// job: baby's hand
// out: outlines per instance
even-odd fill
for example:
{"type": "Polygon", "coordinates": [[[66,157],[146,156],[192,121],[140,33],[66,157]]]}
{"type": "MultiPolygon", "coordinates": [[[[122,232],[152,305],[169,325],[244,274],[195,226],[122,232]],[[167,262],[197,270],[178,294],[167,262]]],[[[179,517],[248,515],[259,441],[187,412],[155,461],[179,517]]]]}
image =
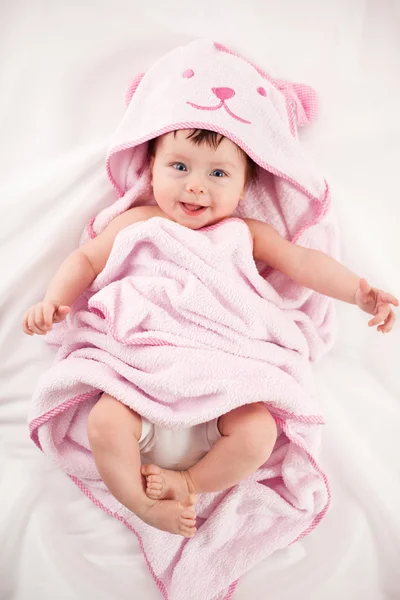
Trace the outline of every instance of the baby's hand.
{"type": "Polygon", "coordinates": [[[399,306],[399,300],[390,294],[378,289],[371,287],[365,279],[360,279],[360,285],[355,295],[355,302],[363,311],[376,316],[367,324],[370,326],[374,326],[380,324],[377,329],[383,333],[389,332],[393,327],[396,317],[390,305],[399,306]]]}
{"type": "Polygon", "coordinates": [[[35,333],[39,335],[46,335],[47,331],[52,330],[52,324],[62,321],[70,311],[70,307],[49,301],[42,301],[28,309],[23,318],[21,324],[25,333],[32,336],[35,333]]]}

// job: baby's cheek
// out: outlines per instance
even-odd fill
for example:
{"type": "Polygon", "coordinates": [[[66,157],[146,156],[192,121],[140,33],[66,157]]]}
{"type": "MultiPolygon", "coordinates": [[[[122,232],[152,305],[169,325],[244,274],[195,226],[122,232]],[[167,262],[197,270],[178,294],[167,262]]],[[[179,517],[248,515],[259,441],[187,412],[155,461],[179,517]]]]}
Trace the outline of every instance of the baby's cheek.
{"type": "Polygon", "coordinates": [[[156,199],[158,201],[161,203],[165,203],[172,202],[177,195],[177,187],[175,183],[168,180],[169,179],[159,180],[160,179],[153,181],[153,192],[156,199]]]}
{"type": "Polygon", "coordinates": [[[228,181],[225,185],[221,186],[219,192],[224,198],[227,203],[231,203],[235,201],[235,198],[239,196],[240,191],[241,187],[238,182],[228,181]]]}

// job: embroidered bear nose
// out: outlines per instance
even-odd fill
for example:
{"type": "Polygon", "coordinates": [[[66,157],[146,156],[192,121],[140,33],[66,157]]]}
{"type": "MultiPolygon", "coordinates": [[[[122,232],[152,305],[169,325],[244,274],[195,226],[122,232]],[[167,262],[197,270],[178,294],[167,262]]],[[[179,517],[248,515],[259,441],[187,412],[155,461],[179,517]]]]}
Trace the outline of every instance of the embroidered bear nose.
{"type": "Polygon", "coordinates": [[[226,100],[234,96],[236,92],[232,89],[227,87],[221,87],[219,88],[212,88],[212,90],[217,97],[222,100],[226,100]]]}

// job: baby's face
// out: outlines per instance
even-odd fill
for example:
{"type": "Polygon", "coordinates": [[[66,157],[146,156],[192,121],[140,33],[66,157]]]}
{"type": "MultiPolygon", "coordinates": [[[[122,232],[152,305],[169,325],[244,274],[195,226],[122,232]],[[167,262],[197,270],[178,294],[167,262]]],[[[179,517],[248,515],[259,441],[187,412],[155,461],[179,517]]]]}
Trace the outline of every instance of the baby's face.
{"type": "Polygon", "coordinates": [[[198,229],[215,223],[232,215],[240,201],[244,196],[246,177],[246,158],[236,145],[225,137],[216,149],[204,142],[200,145],[196,145],[187,137],[192,130],[179,130],[163,135],[157,141],[155,155],[152,161],[152,183],[154,196],[158,205],[168,218],[191,229],[198,229]]]}

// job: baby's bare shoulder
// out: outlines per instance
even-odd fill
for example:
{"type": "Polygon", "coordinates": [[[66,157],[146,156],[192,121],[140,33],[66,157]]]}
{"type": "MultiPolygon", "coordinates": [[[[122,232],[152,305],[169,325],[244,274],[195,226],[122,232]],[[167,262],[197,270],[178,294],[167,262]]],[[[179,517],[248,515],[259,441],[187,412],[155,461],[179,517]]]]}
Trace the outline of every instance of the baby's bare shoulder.
{"type": "Polygon", "coordinates": [[[253,238],[254,239],[260,236],[264,236],[270,233],[275,231],[273,229],[270,225],[258,220],[250,218],[243,218],[242,220],[246,223],[248,227],[253,238]]]}
{"type": "Polygon", "coordinates": [[[158,207],[150,206],[139,206],[128,209],[113,219],[105,228],[102,232],[82,246],[79,250],[84,253],[89,260],[96,275],[104,268],[109,256],[116,237],[121,230],[135,223],[147,220],[154,216],[160,216],[158,207]]]}
{"type": "Polygon", "coordinates": [[[157,206],[136,206],[131,208],[127,210],[118,217],[122,226],[125,227],[140,221],[144,221],[156,216],[163,216],[161,209],[157,206]]]}

